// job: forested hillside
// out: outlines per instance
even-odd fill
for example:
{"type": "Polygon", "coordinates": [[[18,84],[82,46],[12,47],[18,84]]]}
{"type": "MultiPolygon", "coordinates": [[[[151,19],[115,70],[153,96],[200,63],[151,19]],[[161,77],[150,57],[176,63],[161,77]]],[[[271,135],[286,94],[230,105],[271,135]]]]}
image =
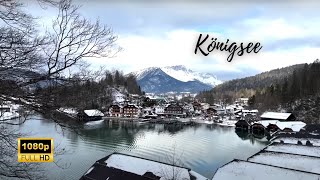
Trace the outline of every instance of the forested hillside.
{"type": "Polygon", "coordinates": [[[292,112],[297,115],[299,119],[304,120],[310,123],[320,123],[320,77],[320,64],[319,59],[310,64],[300,64],[270,71],[268,72],[262,73],[255,76],[229,81],[218,86],[210,91],[200,93],[199,98],[203,100],[211,103],[217,100],[222,100],[227,103],[230,103],[237,98],[242,97],[250,97],[249,102],[251,108],[258,108],[262,112],[269,110],[273,110],[278,111],[282,110],[292,112]]]}
{"type": "Polygon", "coordinates": [[[257,75],[239,79],[231,80],[223,83],[217,86],[209,91],[204,91],[199,94],[199,98],[208,102],[212,103],[216,100],[223,100],[229,103],[233,102],[236,98],[243,97],[247,97],[251,96],[255,94],[256,90],[265,88],[273,84],[281,84],[283,81],[285,79],[292,75],[294,70],[302,68],[305,65],[301,64],[297,64],[299,65],[295,65],[283,68],[273,70],[261,73],[257,75]]]}
{"type": "Polygon", "coordinates": [[[121,72],[117,70],[113,72],[104,72],[105,76],[98,81],[94,80],[88,80],[84,81],[75,77],[71,81],[69,80],[67,84],[52,86],[45,88],[37,87],[36,92],[41,98],[43,103],[48,103],[52,107],[71,107],[79,109],[87,109],[96,108],[101,109],[106,108],[112,101],[112,89],[124,89],[125,93],[136,94],[142,94],[140,87],[137,83],[135,76],[124,76],[121,72]]]}

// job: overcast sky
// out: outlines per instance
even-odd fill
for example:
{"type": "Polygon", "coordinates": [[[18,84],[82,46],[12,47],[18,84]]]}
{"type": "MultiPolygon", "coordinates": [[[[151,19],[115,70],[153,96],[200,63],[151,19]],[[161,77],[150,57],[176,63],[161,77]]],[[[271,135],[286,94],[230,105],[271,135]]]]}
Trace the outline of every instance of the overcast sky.
{"type": "MultiPolygon", "coordinates": [[[[253,3],[253,1],[236,1],[239,3],[231,3],[231,1],[218,1],[212,2],[201,0],[196,3],[192,2],[170,1],[142,0],[130,3],[123,0],[117,3],[113,1],[85,0],[73,0],[77,4],[82,5],[81,12],[85,17],[92,19],[100,18],[101,22],[112,27],[115,32],[119,37],[118,43],[124,50],[112,59],[88,59],[94,66],[105,65],[110,69],[114,68],[119,69],[126,73],[148,67],[155,66],[184,65],[193,70],[215,74],[219,79],[226,80],[252,75],[269,70],[299,63],[310,63],[319,58],[320,48],[320,17],[319,12],[320,4],[315,1],[305,1],[300,3],[293,1],[269,1],[269,3],[253,3]],[[200,33],[207,33],[213,37],[217,37],[219,41],[225,42],[227,38],[237,43],[260,42],[263,47],[258,54],[246,54],[240,57],[235,56],[232,62],[226,62],[229,53],[214,51],[207,56],[195,55],[194,49],[200,33]]],[[[42,17],[42,23],[46,24],[53,17],[54,13],[47,10],[45,13],[32,5],[29,9],[34,13],[42,17]]]]}

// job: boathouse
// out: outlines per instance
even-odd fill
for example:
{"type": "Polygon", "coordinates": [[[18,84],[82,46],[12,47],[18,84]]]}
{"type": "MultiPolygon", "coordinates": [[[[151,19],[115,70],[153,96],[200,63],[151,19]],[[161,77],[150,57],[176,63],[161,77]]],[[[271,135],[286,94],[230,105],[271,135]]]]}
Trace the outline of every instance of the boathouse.
{"type": "Polygon", "coordinates": [[[250,128],[250,124],[245,120],[239,120],[235,125],[236,130],[244,130],[248,131],[250,128]]]}
{"type": "Polygon", "coordinates": [[[263,124],[258,123],[254,123],[251,127],[251,130],[253,134],[260,134],[258,135],[262,134],[265,134],[266,129],[265,126],[261,125],[263,124]]]}
{"type": "Polygon", "coordinates": [[[77,115],[79,120],[82,121],[86,122],[88,121],[92,121],[101,120],[104,115],[100,110],[94,109],[89,109],[91,110],[86,110],[80,111],[77,115]]]}
{"type": "Polygon", "coordinates": [[[299,121],[288,121],[270,120],[265,120],[263,121],[259,121],[260,124],[263,125],[266,130],[273,132],[277,131],[288,132],[298,132],[307,125],[303,122],[299,121]]]}
{"type": "Polygon", "coordinates": [[[287,113],[271,112],[266,112],[261,115],[261,119],[262,121],[265,120],[271,120],[288,121],[296,121],[296,117],[291,113],[287,113]]]}
{"type": "Polygon", "coordinates": [[[191,180],[208,180],[208,179],[192,170],[191,169],[175,165],[171,165],[169,164],[151,160],[129,155],[118,153],[114,153],[110,155],[95,162],[80,179],[81,180],[130,180],[151,180],[168,179],[191,180]]]}

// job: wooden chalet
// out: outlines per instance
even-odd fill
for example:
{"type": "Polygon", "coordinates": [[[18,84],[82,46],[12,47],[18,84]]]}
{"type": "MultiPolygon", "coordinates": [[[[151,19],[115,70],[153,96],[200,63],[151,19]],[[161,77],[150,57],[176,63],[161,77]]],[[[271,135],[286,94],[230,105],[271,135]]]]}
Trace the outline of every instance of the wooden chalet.
{"type": "Polygon", "coordinates": [[[168,115],[183,115],[183,107],[177,104],[171,104],[166,107],[165,108],[165,113],[168,115]]]}
{"type": "Polygon", "coordinates": [[[125,117],[129,117],[133,118],[134,117],[138,117],[139,115],[139,111],[140,113],[139,107],[135,106],[137,105],[130,104],[128,104],[124,106],[123,109],[123,116],[125,117]]]}
{"type": "Polygon", "coordinates": [[[119,105],[111,105],[109,108],[109,113],[111,117],[121,117],[122,115],[122,107],[119,105]]]}
{"type": "Polygon", "coordinates": [[[194,110],[202,110],[202,105],[198,102],[194,102],[192,103],[194,110]]]}
{"type": "Polygon", "coordinates": [[[212,107],[210,107],[206,110],[208,115],[212,115],[217,114],[217,110],[212,107]]]}

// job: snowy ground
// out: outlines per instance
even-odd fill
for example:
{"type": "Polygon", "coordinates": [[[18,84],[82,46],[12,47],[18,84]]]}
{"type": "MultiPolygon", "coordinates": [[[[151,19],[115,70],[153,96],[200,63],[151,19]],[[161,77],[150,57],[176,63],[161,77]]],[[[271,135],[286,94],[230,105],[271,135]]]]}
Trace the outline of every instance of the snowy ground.
{"type": "Polygon", "coordinates": [[[208,120],[196,119],[192,119],[191,121],[196,123],[205,124],[214,124],[213,120],[209,121],[208,120]]]}
{"type": "Polygon", "coordinates": [[[320,174],[320,158],[310,157],[298,155],[288,154],[273,152],[264,152],[256,155],[248,159],[248,161],[253,162],[261,163],[270,165],[283,167],[292,169],[299,170],[316,173],[320,174]]]}
{"type": "Polygon", "coordinates": [[[293,180],[319,180],[319,175],[318,175],[307,173],[300,172],[292,170],[263,165],[253,163],[244,161],[234,161],[218,169],[212,180],[286,180],[284,179],[293,180]]]}

